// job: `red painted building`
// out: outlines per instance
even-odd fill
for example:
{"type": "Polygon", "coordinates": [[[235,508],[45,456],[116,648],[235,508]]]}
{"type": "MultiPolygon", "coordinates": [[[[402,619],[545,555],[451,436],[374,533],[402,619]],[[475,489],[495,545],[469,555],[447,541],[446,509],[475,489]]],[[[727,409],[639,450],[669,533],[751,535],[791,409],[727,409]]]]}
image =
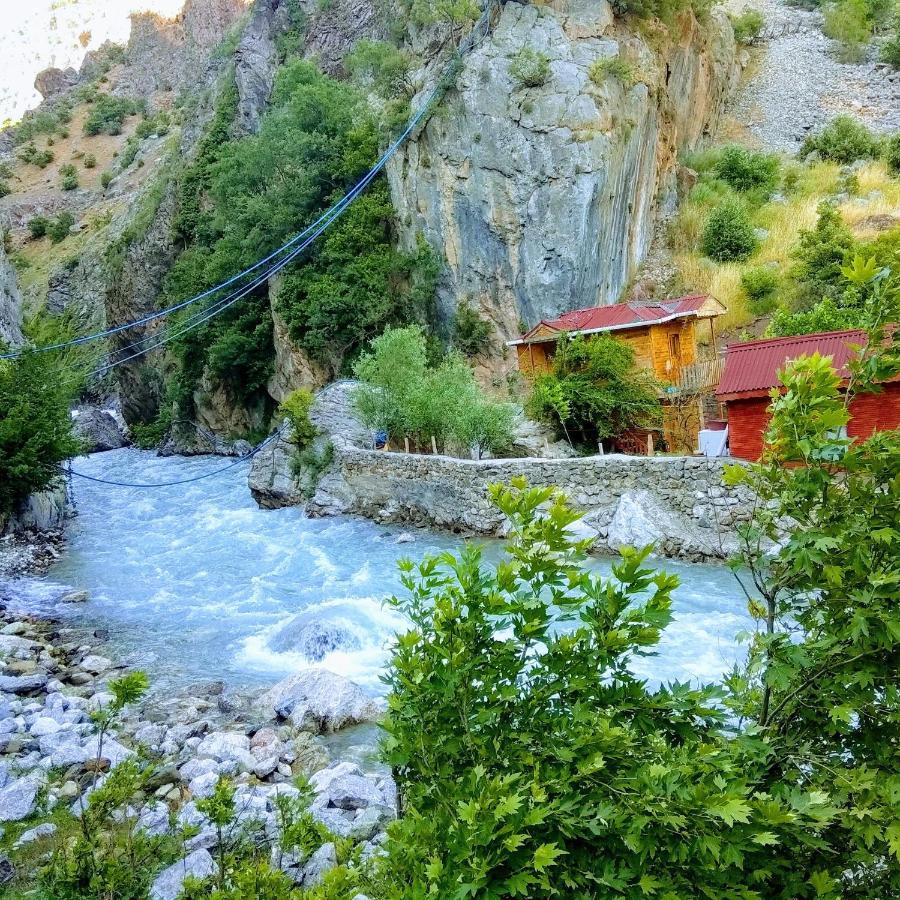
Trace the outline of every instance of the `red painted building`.
{"type": "MultiPolygon", "coordinates": [[[[729,345],[726,351],[723,373],[715,395],[725,405],[728,422],[730,451],[732,456],[748,460],[757,460],[762,455],[764,434],[768,424],[769,392],[780,384],[778,374],[791,359],[816,353],[831,357],[835,368],[842,376],[847,377],[847,363],[855,357],[855,348],[866,343],[866,334],[861,331],[843,331],[755,341],[729,345]]],[[[866,438],[876,431],[900,428],[900,380],[884,384],[882,393],[857,395],[851,403],[847,434],[852,437],[866,438]]]]}

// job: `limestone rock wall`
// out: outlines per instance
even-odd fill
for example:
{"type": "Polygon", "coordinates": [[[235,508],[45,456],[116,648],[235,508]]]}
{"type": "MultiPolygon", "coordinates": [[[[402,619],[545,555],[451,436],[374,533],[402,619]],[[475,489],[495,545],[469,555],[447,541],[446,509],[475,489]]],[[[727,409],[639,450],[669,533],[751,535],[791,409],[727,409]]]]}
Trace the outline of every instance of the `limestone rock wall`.
{"type": "Polygon", "coordinates": [[[487,487],[523,475],[533,486],[557,485],[585,515],[581,531],[596,538],[595,549],[616,552],[622,546],[656,543],[656,552],[666,556],[700,560],[722,559],[736,550],[736,525],[750,516],[754,500],[746,488],[728,488],[722,484],[723,461],[689,458],[611,456],[570,459],[471,460],[375,451],[342,446],[336,448],[335,468],[325,475],[307,509],[311,515],[359,514],[381,521],[433,526],[468,534],[503,535],[505,518],[488,502],[487,487]]]}
{"type": "Polygon", "coordinates": [[[20,345],[23,341],[23,335],[21,330],[22,316],[22,302],[13,265],[8,258],[1,241],[0,244],[0,346],[5,344],[14,347],[20,345]]]}
{"type": "Polygon", "coordinates": [[[593,0],[555,0],[550,4],[503,4],[491,35],[464,59],[458,79],[418,139],[407,144],[387,169],[404,242],[410,246],[421,233],[447,262],[438,293],[441,312],[449,317],[460,300],[474,302],[495,324],[502,338],[517,334],[521,325],[574,308],[615,303],[647,252],[658,210],[673,191],[677,152],[695,147],[714,127],[737,75],[732,28],[718,10],[703,27],[688,13],[669,28],[648,26],[643,37],[613,18],[610,4],[593,0]],[[540,87],[522,87],[509,71],[512,60],[525,47],[548,56],[551,77],[540,87]],[[632,85],[613,75],[593,81],[589,74],[592,63],[617,56],[628,63],[636,79],[632,85]]]}

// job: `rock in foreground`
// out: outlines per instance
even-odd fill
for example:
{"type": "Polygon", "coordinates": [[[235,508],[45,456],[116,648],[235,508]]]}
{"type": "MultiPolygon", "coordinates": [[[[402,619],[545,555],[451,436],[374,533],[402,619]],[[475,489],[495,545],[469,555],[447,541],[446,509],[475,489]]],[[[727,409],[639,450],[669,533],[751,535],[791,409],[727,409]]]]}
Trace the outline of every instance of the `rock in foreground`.
{"type": "Polygon", "coordinates": [[[280,682],[262,696],[259,701],[266,711],[284,719],[289,719],[295,727],[316,733],[331,733],[346,727],[378,719],[386,709],[385,701],[367,696],[358,685],[345,678],[323,669],[313,668],[301,672],[280,682]]]}

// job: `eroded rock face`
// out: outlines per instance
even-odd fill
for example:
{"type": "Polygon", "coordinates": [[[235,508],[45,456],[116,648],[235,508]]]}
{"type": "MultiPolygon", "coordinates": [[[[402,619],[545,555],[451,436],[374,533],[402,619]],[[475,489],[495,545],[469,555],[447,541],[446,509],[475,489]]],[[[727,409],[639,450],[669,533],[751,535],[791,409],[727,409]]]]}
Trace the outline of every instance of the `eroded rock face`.
{"type": "Polygon", "coordinates": [[[677,152],[693,147],[716,123],[735,74],[733,37],[730,26],[718,12],[702,29],[690,15],[681,17],[656,52],[614,20],[609,4],[592,0],[562,0],[551,7],[506,3],[491,35],[466,57],[456,83],[417,140],[407,143],[388,168],[392,197],[407,247],[422,233],[447,262],[439,288],[439,306],[448,317],[462,298],[475,303],[505,338],[518,334],[520,319],[528,323],[575,308],[615,302],[647,252],[661,198],[673,184],[677,152]],[[550,59],[550,78],[540,87],[522,87],[509,70],[512,59],[525,47],[544,54],[550,59]],[[629,63],[636,77],[632,86],[613,76],[590,79],[591,64],[617,56],[629,63]]]}
{"type": "Polygon", "coordinates": [[[19,346],[23,341],[23,335],[21,330],[22,314],[22,308],[21,295],[19,291],[15,271],[0,241],[0,345],[4,344],[14,347],[19,346]]]}
{"type": "Polygon", "coordinates": [[[52,66],[38,73],[34,83],[35,89],[46,99],[66,91],[78,82],[78,72],[71,66],[63,70],[52,66]]]}
{"type": "Polygon", "coordinates": [[[165,19],[153,12],[139,13],[131,17],[131,33],[126,57],[127,72],[120,85],[120,92],[146,95],[156,91],[172,92],[186,86],[196,84],[198,76],[205,72],[211,51],[221,43],[231,27],[247,9],[246,0],[187,0],[181,14],[171,19],[165,19]]]}

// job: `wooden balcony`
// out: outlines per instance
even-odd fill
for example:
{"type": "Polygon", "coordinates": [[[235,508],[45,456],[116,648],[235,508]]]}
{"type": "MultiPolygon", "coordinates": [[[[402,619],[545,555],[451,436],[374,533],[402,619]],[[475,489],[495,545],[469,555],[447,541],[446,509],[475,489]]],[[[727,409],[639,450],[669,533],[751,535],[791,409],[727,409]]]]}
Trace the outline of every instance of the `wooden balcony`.
{"type": "Polygon", "coordinates": [[[676,385],[679,392],[690,393],[700,393],[714,390],[720,381],[724,364],[724,356],[717,356],[712,358],[699,360],[694,363],[681,367],[676,385]]]}

